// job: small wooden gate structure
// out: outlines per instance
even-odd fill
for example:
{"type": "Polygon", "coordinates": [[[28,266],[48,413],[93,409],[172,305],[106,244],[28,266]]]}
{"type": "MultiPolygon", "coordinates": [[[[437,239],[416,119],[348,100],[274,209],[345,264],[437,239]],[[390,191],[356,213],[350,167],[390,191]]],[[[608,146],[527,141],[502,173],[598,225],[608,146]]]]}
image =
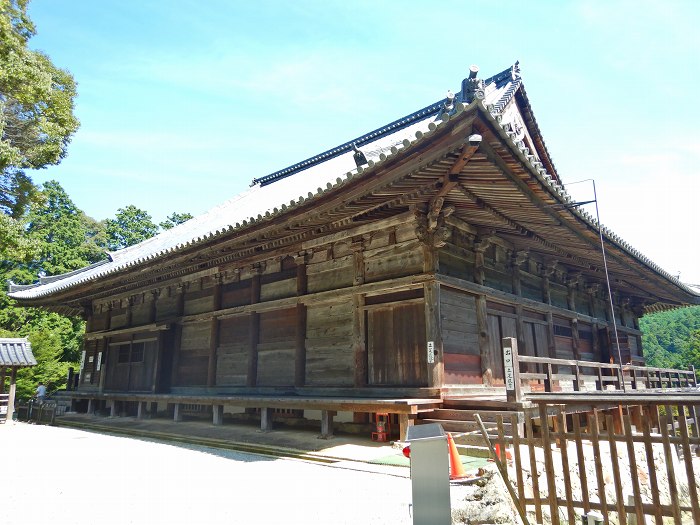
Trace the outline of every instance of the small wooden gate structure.
{"type": "Polygon", "coordinates": [[[16,384],[16,374],[18,369],[24,367],[35,366],[37,363],[33,355],[30,342],[25,338],[0,338],[0,405],[3,409],[0,413],[0,422],[4,422],[6,419],[11,420],[14,412],[16,384]],[[5,386],[8,369],[9,373],[10,384],[7,394],[5,392],[5,386]]]}

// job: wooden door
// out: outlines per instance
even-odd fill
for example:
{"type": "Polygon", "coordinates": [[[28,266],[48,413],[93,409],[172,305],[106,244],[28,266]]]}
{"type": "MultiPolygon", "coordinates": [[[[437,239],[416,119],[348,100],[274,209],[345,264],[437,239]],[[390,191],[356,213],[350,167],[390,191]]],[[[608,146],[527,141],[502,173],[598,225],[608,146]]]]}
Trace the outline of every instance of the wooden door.
{"type": "Polygon", "coordinates": [[[427,365],[425,319],[424,304],[417,303],[374,308],[367,312],[368,377],[370,385],[397,386],[427,386],[427,365]]]}

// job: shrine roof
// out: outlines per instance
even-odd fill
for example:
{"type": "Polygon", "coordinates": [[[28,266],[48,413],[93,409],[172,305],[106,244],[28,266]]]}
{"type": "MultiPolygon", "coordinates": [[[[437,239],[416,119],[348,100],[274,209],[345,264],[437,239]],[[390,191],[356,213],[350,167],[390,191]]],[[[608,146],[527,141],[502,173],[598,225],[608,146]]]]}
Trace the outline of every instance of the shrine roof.
{"type": "MultiPolygon", "coordinates": [[[[213,242],[220,237],[233,235],[285,214],[340,188],[409,149],[427,140],[452,118],[466,111],[477,111],[494,124],[503,138],[522,154],[534,176],[562,203],[571,202],[570,198],[562,185],[547,152],[522,85],[519,64],[515,64],[499,73],[483,80],[475,78],[479,69],[472,65],[468,78],[463,79],[460,90],[403,117],[331,149],[275,172],[253,180],[250,188],[207,212],[138,244],[108,254],[108,259],[63,275],[40,278],[38,283],[27,285],[10,284],[10,296],[19,300],[32,301],[142,265],[192,247],[213,242]],[[513,104],[517,95],[519,103],[513,104]]],[[[609,240],[687,293],[698,295],[631,247],[604,226],[603,235],[609,240]]],[[[595,219],[582,210],[570,209],[572,213],[595,229],[599,227],[595,219]]]]}
{"type": "Polygon", "coordinates": [[[30,342],[25,338],[0,338],[0,367],[25,367],[34,366],[38,363],[33,355],[30,342]]]}

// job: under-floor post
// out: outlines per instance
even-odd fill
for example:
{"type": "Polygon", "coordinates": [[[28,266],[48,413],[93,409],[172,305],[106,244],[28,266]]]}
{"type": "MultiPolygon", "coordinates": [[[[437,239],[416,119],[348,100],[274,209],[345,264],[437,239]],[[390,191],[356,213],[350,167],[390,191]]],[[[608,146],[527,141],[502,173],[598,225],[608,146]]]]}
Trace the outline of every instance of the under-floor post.
{"type": "Polygon", "coordinates": [[[272,431],[273,427],[273,408],[261,408],[261,431],[266,432],[272,431]]]}
{"type": "Polygon", "coordinates": [[[329,439],[333,437],[333,418],[336,414],[336,411],[322,410],[321,413],[321,434],[319,437],[322,439],[329,439]]]}
{"type": "Polygon", "coordinates": [[[223,422],[223,405],[213,405],[213,424],[216,425],[221,425],[223,422]]]}
{"type": "Polygon", "coordinates": [[[93,399],[88,399],[88,401],[87,414],[91,415],[94,414],[95,410],[95,400],[93,399]]]}
{"type": "Polygon", "coordinates": [[[181,408],[181,404],[175,402],[174,407],[174,414],[173,418],[175,422],[179,422],[183,421],[183,418],[181,408]]]}
{"type": "Polygon", "coordinates": [[[116,417],[117,415],[117,401],[115,400],[111,400],[109,401],[110,405],[110,417],[116,417]]]}
{"type": "Polygon", "coordinates": [[[142,419],[145,417],[145,413],[147,409],[147,402],[141,402],[141,401],[137,403],[137,417],[138,419],[142,419]]]}
{"type": "Polygon", "coordinates": [[[407,433],[409,428],[414,425],[414,419],[411,418],[409,414],[398,414],[399,426],[399,434],[400,441],[406,441],[407,437],[407,433]]]}

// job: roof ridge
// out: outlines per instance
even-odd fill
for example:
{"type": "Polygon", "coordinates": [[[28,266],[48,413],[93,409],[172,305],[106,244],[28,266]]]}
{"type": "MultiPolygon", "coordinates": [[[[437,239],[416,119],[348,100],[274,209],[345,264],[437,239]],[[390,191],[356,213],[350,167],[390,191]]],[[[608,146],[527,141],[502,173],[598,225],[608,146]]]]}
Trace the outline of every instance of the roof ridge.
{"type": "Polygon", "coordinates": [[[320,163],[350,151],[368,142],[373,141],[389,133],[403,128],[419,120],[438,113],[443,106],[444,99],[441,100],[374,130],[361,136],[300,162],[262,177],[253,179],[251,185],[259,184],[264,186],[320,163]]]}
{"type": "MultiPolygon", "coordinates": [[[[348,152],[367,142],[373,141],[389,133],[405,127],[417,121],[434,114],[437,115],[444,106],[445,100],[441,99],[434,103],[358,137],[314,156],[262,177],[253,179],[251,185],[259,184],[263,186],[270,184],[298,172],[348,152]]],[[[509,76],[515,80],[514,85],[498,100],[499,111],[505,106],[520,85],[520,76],[519,61],[499,73],[483,80],[485,85],[500,81],[509,76]]],[[[461,91],[455,96],[461,96],[461,91]]]]}

